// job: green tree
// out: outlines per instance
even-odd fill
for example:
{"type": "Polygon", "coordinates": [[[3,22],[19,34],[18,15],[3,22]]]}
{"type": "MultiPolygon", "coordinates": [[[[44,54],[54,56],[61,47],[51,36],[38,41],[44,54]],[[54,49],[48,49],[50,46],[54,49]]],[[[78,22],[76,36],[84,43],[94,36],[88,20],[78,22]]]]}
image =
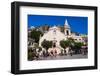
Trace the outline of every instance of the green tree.
{"type": "Polygon", "coordinates": [[[68,40],[61,40],[60,42],[60,46],[65,49],[67,47],[71,47],[72,45],[73,43],[74,45],[74,40],[71,38],[66,39],[68,40]]]}
{"type": "Polygon", "coordinates": [[[66,40],[61,40],[60,42],[60,46],[65,49],[66,48],[65,41],[66,40]]]}
{"type": "Polygon", "coordinates": [[[67,47],[70,45],[70,41],[68,40],[61,40],[60,42],[60,46],[65,49],[67,47]]]}
{"type": "Polygon", "coordinates": [[[70,46],[72,50],[73,49],[75,45],[75,42],[73,38],[68,38],[69,46],[69,48],[70,46]]]}
{"type": "Polygon", "coordinates": [[[46,48],[44,49],[48,50],[48,48],[52,47],[52,41],[50,41],[44,40],[41,44],[43,48],[46,48]]]}
{"type": "Polygon", "coordinates": [[[35,40],[36,43],[40,43],[39,42],[40,35],[43,35],[41,31],[33,30],[32,31],[30,35],[31,38],[35,40]]]}
{"type": "Polygon", "coordinates": [[[79,53],[79,51],[84,44],[81,42],[75,42],[74,45],[75,53],[79,53]]]}
{"type": "Polygon", "coordinates": [[[68,40],[61,40],[60,43],[60,45],[64,50],[60,52],[65,52],[63,54],[67,55],[66,54],[66,49],[65,51],[66,47],[69,47],[70,45],[70,41],[68,40]]]}
{"type": "Polygon", "coordinates": [[[84,44],[81,42],[77,42],[76,41],[75,46],[77,49],[81,49],[81,48],[84,44]]]}

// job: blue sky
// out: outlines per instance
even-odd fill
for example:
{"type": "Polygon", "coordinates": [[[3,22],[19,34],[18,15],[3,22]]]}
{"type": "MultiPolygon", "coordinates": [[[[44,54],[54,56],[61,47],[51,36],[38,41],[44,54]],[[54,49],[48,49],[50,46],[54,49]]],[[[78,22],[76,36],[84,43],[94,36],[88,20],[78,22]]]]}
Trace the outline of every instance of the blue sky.
{"type": "Polygon", "coordinates": [[[87,34],[88,32],[88,17],[81,17],[77,16],[79,17],[75,16],[58,16],[44,15],[28,15],[28,28],[32,26],[36,27],[46,25],[44,24],[48,24],[50,26],[59,25],[63,26],[64,24],[66,19],[67,19],[69,26],[70,24],[71,29],[73,32],[77,32],[83,34],[87,34]]]}

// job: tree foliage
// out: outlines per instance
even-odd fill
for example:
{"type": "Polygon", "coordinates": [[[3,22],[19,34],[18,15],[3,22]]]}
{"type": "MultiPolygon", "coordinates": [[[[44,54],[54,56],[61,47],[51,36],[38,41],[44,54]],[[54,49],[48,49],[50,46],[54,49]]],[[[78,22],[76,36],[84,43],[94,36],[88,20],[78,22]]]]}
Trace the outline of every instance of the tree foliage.
{"type": "Polygon", "coordinates": [[[75,46],[75,49],[79,49],[77,50],[81,49],[81,48],[84,44],[81,42],[75,42],[74,46],[75,44],[74,48],[75,46]]]}
{"type": "Polygon", "coordinates": [[[60,46],[65,49],[65,48],[69,46],[69,41],[65,40],[61,40],[60,42],[60,46]]]}
{"type": "Polygon", "coordinates": [[[65,49],[66,47],[70,47],[74,49],[80,49],[84,44],[81,42],[75,42],[74,39],[70,38],[66,39],[68,40],[61,40],[60,42],[60,46],[65,49]]]}
{"type": "Polygon", "coordinates": [[[40,43],[39,42],[40,35],[43,35],[41,31],[33,30],[32,31],[30,35],[31,38],[35,40],[36,43],[40,43]]]}
{"type": "Polygon", "coordinates": [[[46,48],[44,49],[48,50],[48,48],[52,47],[52,41],[50,41],[44,40],[41,44],[43,48],[46,48]]]}

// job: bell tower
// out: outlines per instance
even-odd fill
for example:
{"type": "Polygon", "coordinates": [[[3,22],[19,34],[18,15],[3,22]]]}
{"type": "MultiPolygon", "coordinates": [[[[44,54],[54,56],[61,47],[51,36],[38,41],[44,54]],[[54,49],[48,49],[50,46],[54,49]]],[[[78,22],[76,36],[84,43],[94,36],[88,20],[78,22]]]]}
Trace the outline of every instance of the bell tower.
{"type": "Polygon", "coordinates": [[[64,29],[64,33],[66,36],[71,35],[70,27],[68,23],[67,19],[65,20],[64,29]]]}

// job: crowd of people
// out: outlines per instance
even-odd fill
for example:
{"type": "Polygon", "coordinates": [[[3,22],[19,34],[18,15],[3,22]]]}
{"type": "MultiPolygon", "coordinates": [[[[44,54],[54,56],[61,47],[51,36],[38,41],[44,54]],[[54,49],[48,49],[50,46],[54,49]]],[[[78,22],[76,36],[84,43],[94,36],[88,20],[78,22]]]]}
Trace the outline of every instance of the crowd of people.
{"type": "Polygon", "coordinates": [[[51,57],[61,56],[65,56],[69,55],[72,56],[78,54],[86,55],[87,53],[87,48],[86,47],[79,49],[81,50],[76,50],[74,49],[73,51],[73,49],[69,47],[65,49],[61,49],[60,51],[62,52],[58,53],[57,54],[57,49],[52,50],[48,51],[49,50],[41,49],[42,50],[35,48],[28,48],[28,60],[39,60],[44,57],[45,58],[50,56],[51,57]]]}

